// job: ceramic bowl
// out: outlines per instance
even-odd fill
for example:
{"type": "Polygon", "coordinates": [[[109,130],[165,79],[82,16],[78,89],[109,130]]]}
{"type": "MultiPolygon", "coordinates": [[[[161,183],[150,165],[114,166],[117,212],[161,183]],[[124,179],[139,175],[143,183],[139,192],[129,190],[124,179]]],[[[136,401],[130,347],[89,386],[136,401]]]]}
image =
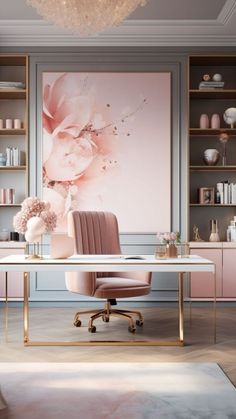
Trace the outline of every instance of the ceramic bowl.
{"type": "Polygon", "coordinates": [[[206,149],[204,152],[204,154],[203,159],[206,165],[216,165],[218,163],[220,156],[220,154],[218,150],[214,149],[206,149]]]}

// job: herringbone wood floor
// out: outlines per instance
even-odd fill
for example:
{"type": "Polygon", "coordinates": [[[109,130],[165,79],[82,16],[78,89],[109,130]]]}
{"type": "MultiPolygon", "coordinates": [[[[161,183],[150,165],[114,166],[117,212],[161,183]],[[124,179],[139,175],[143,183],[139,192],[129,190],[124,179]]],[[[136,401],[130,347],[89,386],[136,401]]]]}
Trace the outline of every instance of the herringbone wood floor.
{"type": "MultiPolygon", "coordinates": [[[[217,344],[213,343],[213,315],[212,307],[206,308],[194,307],[192,324],[190,325],[188,309],[185,314],[185,347],[120,347],[116,346],[110,347],[103,346],[97,347],[24,347],[22,341],[23,335],[22,308],[9,308],[9,314],[7,342],[5,338],[4,325],[4,311],[1,309],[1,334],[0,357],[2,362],[217,362],[236,386],[236,308],[217,308],[217,344]]],[[[137,328],[136,334],[132,335],[128,332],[126,321],[114,317],[109,323],[104,323],[100,320],[96,321],[97,333],[93,335],[87,332],[87,323],[88,317],[83,317],[83,325],[80,329],[72,326],[75,309],[69,308],[32,308],[30,312],[30,336],[32,340],[64,340],[115,339],[119,340],[134,339],[140,340],[144,339],[175,338],[177,334],[177,308],[156,308],[150,309],[141,309],[145,317],[145,322],[143,328],[137,328]]]]}

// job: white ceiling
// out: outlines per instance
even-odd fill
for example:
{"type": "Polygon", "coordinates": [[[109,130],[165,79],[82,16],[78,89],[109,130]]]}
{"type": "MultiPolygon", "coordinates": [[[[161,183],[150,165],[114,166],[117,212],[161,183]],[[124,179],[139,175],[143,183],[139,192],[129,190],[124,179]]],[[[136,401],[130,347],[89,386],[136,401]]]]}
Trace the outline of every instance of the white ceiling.
{"type": "Polygon", "coordinates": [[[26,0],[0,0],[0,46],[41,46],[60,45],[64,46],[75,45],[131,45],[135,46],[142,45],[162,45],[167,46],[171,45],[216,46],[236,46],[236,0],[149,0],[145,7],[139,7],[121,26],[94,37],[86,38],[71,34],[43,20],[34,9],[26,4],[26,0]]]}

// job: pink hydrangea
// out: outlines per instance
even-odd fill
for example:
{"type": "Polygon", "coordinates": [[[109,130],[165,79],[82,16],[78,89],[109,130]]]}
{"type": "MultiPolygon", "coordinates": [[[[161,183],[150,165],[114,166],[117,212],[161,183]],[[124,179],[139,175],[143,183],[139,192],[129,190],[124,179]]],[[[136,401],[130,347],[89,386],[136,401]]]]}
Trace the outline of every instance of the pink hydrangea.
{"type": "Polygon", "coordinates": [[[24,200],[21,205],[21,210],[14,216],[13,221],[13,225],[15,229],[18,233],[24,234],[27,230],[27,223],[31,218],[36,216],[42,218],[45,225],[45,232],[49,232],[53,231],[56,226],[57,218],[56,213],[50,210],[50,203],[43,201],[36,197],[29,197],[24,200]]]}
{"type": "Polygon", "coordinates": [[[55,229],[57,220],[57,216],[56,216],[55,212],[47,210],[41,212],[40,216],[44,222],[45,223],[46,231],[47,232],[53,231],[55,229]]]}

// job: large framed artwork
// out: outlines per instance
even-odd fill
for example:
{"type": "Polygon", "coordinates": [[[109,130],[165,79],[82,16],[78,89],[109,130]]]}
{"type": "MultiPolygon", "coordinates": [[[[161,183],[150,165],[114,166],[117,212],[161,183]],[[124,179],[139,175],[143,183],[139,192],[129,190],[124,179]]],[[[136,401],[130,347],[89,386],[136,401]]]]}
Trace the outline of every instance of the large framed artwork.
{"type": "Polygon", "coordinates": [[[150,233],[170,230],[171,206],[171,72],[42,72],[43,101],[42,168],[43,199],[48,200],[58,216],[58,230],[65,231],[67,214],[70,209],[111,211],[115,213],[119,222],[120,231],[124,233],[150,233]]]}

